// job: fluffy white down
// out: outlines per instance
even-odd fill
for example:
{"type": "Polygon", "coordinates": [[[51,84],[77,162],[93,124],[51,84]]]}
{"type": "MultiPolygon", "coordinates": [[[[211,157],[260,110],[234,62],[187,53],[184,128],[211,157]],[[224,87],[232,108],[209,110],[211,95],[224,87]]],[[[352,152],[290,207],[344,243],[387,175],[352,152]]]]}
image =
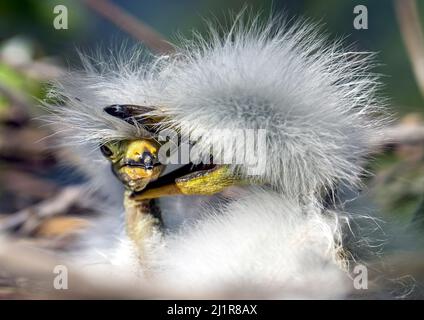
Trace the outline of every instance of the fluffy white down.
{"type": "MultiPolygon", "coordinates": [[[[101,56],[97,59],[83,57],[84,71],[71,73],[56,84],[51,91],[51,97],[63,102],[64,107],[49,106],[54,114],[50,120],[58,124],[66,142],[76,144],[94,143],[94,148],[100,141],[147,136],[146,131],[106,114],[102,108],[112,104],[135,104],[152,110],[148,113],[165,119],[158,126],[164,128],[179,128],[183,124],[191,131],[205,133],[198,144],[199,148],[209,148],[211,142],[222,141],[226,136],[210,134],[215,129],[266,129],[266,169],[263,176],[275,188],[289,196],[303,196],[321,192],[323,188],[332,189],[339,184],[358,185],[362,169],[359,162],[368,152],[370,138],[380,134],[380,128],[386,121],[378,116],[382,103],[375,97],[379,82],[370,69],[370,53],[345,51],[339,43],[328,42],[317,25],[301,22],[288,26],[277,20],[262,25],[254,22],[243,23],[241,18],[230,30],[222,36],[212,28],[208,39],[198,38],[188,41],[171,56],[152,57],[149,62],[141,58],[143,52],[136,48],[131,48],[129,56],[118,52],[113,56],[101,56]]],[[[253,160],[254,154],[246,154],[249,161],[253,160]]]]}
{"type": "Polygon", "coordinates": [[[381,106],[374,95],[379,82],[370,71],[370,53],[344,51],[339,43],[328,43],[317,26],[301,22],[289,27],[272,23],[263,25],[253,23],[247,26],[238,21],[226,36],[219,36],[217,31],[212,30],[210,38],[191,41],[173,57],[164,62],[161,72],[164,84],[162,90],[163,106],[158,113],[168,115],[172,125],[186,124],[190,129],[204,133],[205,149],[212,143],[222,142],[223,136],[210,134],[214,129],[265,129],[267,133],[266,162],[265,179],[277,189],[290,196],[307,195],[318,192],[324,188],[331,189],[338,184],[354,185],[359,182],[359,176],[362,171],[359,162],[368,151],[370,137],[376,136],[383,121],[376,116],[381,106]]]}
{"type": "Polygon", "coordinates": [[[225,297],[230,293],[232,298],[315,299],[336,299],[346,298],[352,291],[352,281],[347,273],[341,239],[344,219],[333,212],[323,212],[315,208],[302,208],[295,202],[282,198],[279,194],[256,188],[249,188],[242,198],[220,208],[205,208],[199,211],[201,218],[182,227],[179,232],[164,234],[162,238],[155,237],[147,241],[149,259],[143,269],[136,258],[134,244],[124,234],[115,240],[109,249],[92,250],[87,257],[76,259],[87,274],[100,280],[124,281],[141,290],[147,285],[159,288],[164,292],[169,292],[169,297],[207,296],[225,297]]]}
{"type": "Polygon", "coordinates": [[[343,298],[350,288],[347,275],[343,270],[343,266],[339,217],[331,213],[322,214],[319,210],[303,210],[295,202],[282,198],[277,194],[260,190],[252,190],[249,194],[221,209],[205,210],[203,219],[185,227],[178,233],[165,236],[164,244],[157,253],[153,270],[156,270],[154,276],[161,283],[165,283],[171,287],[189,292],[194,289],[215,292],[231,289],[252,295],[257,290],[262,293],[266,292],[275,298],[343,298]]]}

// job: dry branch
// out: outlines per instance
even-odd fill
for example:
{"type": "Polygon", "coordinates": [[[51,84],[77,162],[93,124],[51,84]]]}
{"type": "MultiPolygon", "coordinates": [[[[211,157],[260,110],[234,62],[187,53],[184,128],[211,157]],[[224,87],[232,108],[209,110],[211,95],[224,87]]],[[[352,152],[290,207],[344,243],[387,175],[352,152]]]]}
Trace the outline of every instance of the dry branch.
{"type": "Polygon", "coordinates": [[[395,8],[402,37],[412,64],[414,74],[421,93],[424,97],[424,38],[422,28],[419,17],[416,2],[415,0],[395,0],[395,8]]]}
{"type": "Polygon", "coordinates": [[[30,63],[11,66],[17,70],[21,72],[30,78],[32,78],[41,81],[46,81],[56,79],[60,77],[65,71],[65,70],[57,65],[50,63],[42,61],[33,61],[30,63]]]}
{"type": "Polygon", "coordinates": [[[0,58],[0,63],[4,64],[22,74],[30,78],[41,81],[46,81],[56,79],[65,73],[65,69],[60,66],[52,61],[53,59],[51,58],[23,63],[19,63],[13,62],[3,58],[0,58]]]}
{"type": "Polygon", "coordinates": [[[159,33],[130,14],[107,0],[84,0],[90,8],[132,36],[136,39],[146,44],[146,46],[155,51],[162,54],[166,54],[174,51],[174,47],[159,33]]]}
{"type": "Polygon", "coordinates": [[[35,175],[28,173],[23,170],[17,170],[15,164],[13,169],[9,166],[7,170],[0,171],[0,183],[2,190],[14,194],[18,194],[35,200],[39,200],[44,199],[50,197],[57,191],[58,187],[53,181],[45,179],[40,178],[35,175]]]}
{"type": "Polygon", "coordinates": [[[32,207],[16,212],[9,217],[5,218],[0,221],[0,232],[10,230],[21,226],[31,220],[31,224],[26,226],[27,231],[32,231],[38,226],[39,222],[49,217],[61,214],[69,210],[73,206],[80,203],[85,191],[80,187],[66,187],[55,196],[40,203],[32,207]]]}
{"type": "Polygon", "coordinates": [[[424,143],[424,126],[422,125],[413,126],[405,124],[398,124],[387,128],[383,130],[382,135],[377,137],[371,137],[371,141],[373,145],[379,146],[383,146],[389,144],[405,144],[424,143]]]}
{"type": "Polygon", "coordinates": [[[0,158],[4,158],[23,161],[30,163],[41,162],[52,159],[51,144],[52,140],[45,137],[49,136],[47,132],[36,128],[26,126],[18,129],[5,127],[5,128],[0,127],[0,158]]]}

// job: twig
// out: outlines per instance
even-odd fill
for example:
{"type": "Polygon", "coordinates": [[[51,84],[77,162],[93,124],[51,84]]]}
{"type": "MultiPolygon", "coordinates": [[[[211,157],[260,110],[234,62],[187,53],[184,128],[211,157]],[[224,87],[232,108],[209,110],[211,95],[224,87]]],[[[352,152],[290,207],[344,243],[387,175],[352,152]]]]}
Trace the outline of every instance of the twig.
{"type": "Polygon", "coordinates": [[[416,2],[415,0],[395,0],[395,9],[403,40],[410,58],[417,83],[422,95],[424,96],[424,38],[418,13],[416,2]]]}
{"type": "Polygon", "coordinates": [[[424,143],[424,125],[414,125],[398,124],[387,128],[382,132],[381,136],[375,137],[370,137],[372,145],[379,146],[383,146],[389,144],[403,144],[424,143]]]}
{"type": "Polygon", "coordinates": [[[30,63],[15,65],[10,65],[17,70],[23,73],[27,76],[34,79],[38,80],[43,81],[51,80],[59,78],[65,71],[64,69],[57,65],[50,63],[42,61],[33,61],[30,63]]]}
{"type": "Polygon", "coordinates": [[[47,133],[37,128],[23,127],[18,129],[5,127],[6,128],[0,128],[0,158],[12,159],[13,160],[18,159],[29,163],[42,162],[47,160],[51,160],[53,155],[49,148],[51,145],[51,139],[45,138],[47,133]]]}
{"type": "Polygon", "coordinates": [[[0,171],[0,185],[2,185],[2,191],[5,191],[9,193],[15,194],[37,200],[46,199],[44,198],[50,197],[55,194],[58,188],[57,184],[52,181],[47,179],[41,178],[36,175],[29,173],[21,168],[14,166],[13,167],[9,166],[7,170],[0,171]]]}
{"type": "Polygon", "coordinates": [[[30,217],[34,215],[41,220],[45,219],[45,218],[60,214],[67,211],[72,206],[80,202],[84,192],[83,188],[79,187],[66,187],[54,197],[41,202],[34,206],[17,212],[9,217],[0,221],[0,232],[10,230],[20,226],[26,222],[30,217]]]}
{"type": "Polygon", "coordinates": [[[141,22],[133,16],[126,12],[124,10],[107,0],[84,0],[88,6],[99,14],[113,23],[121,29],[140,41],[146,44],[146,46],[155,51],[162,54],[166,54],[174,51],[174,47],[159,33],[149,26],[141,22]]]}
{"type": "Polygon", "coordinates": [[[17,63],[4,58],[5,57],[0,57],[0,63],[4,64],[13,69],[21,73],[30,78],[37,80],[43,81],[55,79],[59,78],[65,71],[65,69],[53,62],[53,58],[43,58],[42,60],[38,60],[22,63],[17,63]]]}

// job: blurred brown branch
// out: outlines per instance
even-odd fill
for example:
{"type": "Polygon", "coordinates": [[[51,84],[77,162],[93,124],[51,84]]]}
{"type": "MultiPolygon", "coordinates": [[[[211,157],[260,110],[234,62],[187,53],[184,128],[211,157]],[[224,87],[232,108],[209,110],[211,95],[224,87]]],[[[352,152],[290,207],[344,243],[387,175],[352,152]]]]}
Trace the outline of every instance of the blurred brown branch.
{"type": "Polygon", "coordinates": [[[412,64],[413,71],[419,88],[422,95],[424,96],[424,37],[418,13],[417,5],[415,0],[395,0],[394,3],[397,17],[401,32],[402,37],[412,64]]]}
{"type": "Polygon", "coordinates": [[[0,221],[0,232],[16,228],[24,225],[26,230],[34,230],[39,223],[46,218],[61,214],[69,210],[70,207],[74,206],[78,203],[81,203],[81,199],[85,191],[80,187],[66,187],[59,192],[56,196],[49,198],[34,206],[17,212],[5,218],[0,221]],[[31,226],[27,225],[31,222],[31,226]]]}
{"type": "Polygon", "coordinates": [[[27,64],[13,65],[15,69],[23,73],[27,76],[36,80],[45,81],[59,78],[65,71],[63,68],[58,65],[44,61],[33,61],[27,64]]]}
{"type": "Polygon", "coordinates": [[[174,51],[174,47],[159,33],[130,14],[107,0],[84,0],[87,5],[93,10],[138,40],[146,44],[146,46],[155,51],[162,54],[166,54],[174,51]]]}
{"type": "Polygon", "coordinates": [[[2,186],[2,191],[6,191],[13,194],[17,194],[22,197],[29,198],[32,200],[39,201],[48,198],[52,196],[56,193],[59,188],[57,184],[50,180],[43,179],[33,174],[33,172],[26,172],[20,168],[15,168],[16,166],[11,167],[7,167],[7,170],[0,171],[0,183],[2,186]]]}
{"type": "Polygon", "coordinates": [[[0,62],[5,64],[17,71],[21,73],[30,78],[41,81],[45,81],[59,78],[65,71],[64,69],[51,59],[47,59],[39,60],[23,63],[18,64],[12,61],[2,58],[0,62]]]}
{"type": "Polygon", "coordinates": [[[17,129],[15,128],[9,128],[6,126],[0,127],[0,159],[5,159],[13,162],[20,161],[28,163],[32,165],[36,164],[49,163],[52,157],[52,150],[49,150],[53,139],[48,138],[48,132],[40,129],[27,126],[23,126],[17,129]]]}
{"type": "Polygon", "coordinates": [[[383,130],[382,135],[378,137],[372,137],[371,139],[374,145],[400,144],[424,143],[424,126],[422,125],[413,126],[405,124],[397,124],[383,130]]]}

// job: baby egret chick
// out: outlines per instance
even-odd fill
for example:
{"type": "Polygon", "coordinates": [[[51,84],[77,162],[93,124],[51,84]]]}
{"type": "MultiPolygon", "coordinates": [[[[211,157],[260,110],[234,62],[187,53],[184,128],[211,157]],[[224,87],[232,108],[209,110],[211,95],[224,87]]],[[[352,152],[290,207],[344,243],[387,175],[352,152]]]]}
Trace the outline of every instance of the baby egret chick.
{"type": "MultiPolygon", "coordinates": [[[[330,43],[315,25],[302,21],[289,26],[277,19],[261,24],[256,21],[243,23],[240,18],[226,34],[212,28],[209,37],[183,41],[175,53],[145,61],[134,48],[129,57],[100,57],[98,62],[83,57],[84,71],[69,74],[57,84],[51,93],[64,104],[53,108],[63,139],[85,158],[87,149],[96,151],[90,153],[92,180],[108,199],[108,211],[118,219],[120,203],[124,202],[127,232],[105,250],[111,257],[108,263],[132,271],[145,281],[168,285],[186,292],[218,292],[227,288],[275,297],[346,297],[351,291],[349,249],[343,245],[343,239],[349,236],[348,226],[350,218],[334,201],[337,188],[357,188],[364,172],[362,164],[372,147],[370,137],[378,136],[385,123],[384,112],[376,93],[380,81],[370,70],[370,55],[344,50],[339,43],[330,43]],[[160,157],[166,141],[160,137],[165,132],[175,132],[177,149],[189,150],[190,159],[174,168],[160,157]],[[201,162],[191,159],[193,149],[205,156],[201,162]],[[238,161],[216,162],[228,153],[238,161]],[[193,143],[186,143],[192,136],[201,137],[193,143]],[[117,183],[126,186],[119,196],[117,183]],[[234,140],[235,132],[244,138],[234,140]],[[183,223],[174,223],[177,216],[183,223]]],[[[119,229],[119,221],[107,228],[119,229]]]]}

